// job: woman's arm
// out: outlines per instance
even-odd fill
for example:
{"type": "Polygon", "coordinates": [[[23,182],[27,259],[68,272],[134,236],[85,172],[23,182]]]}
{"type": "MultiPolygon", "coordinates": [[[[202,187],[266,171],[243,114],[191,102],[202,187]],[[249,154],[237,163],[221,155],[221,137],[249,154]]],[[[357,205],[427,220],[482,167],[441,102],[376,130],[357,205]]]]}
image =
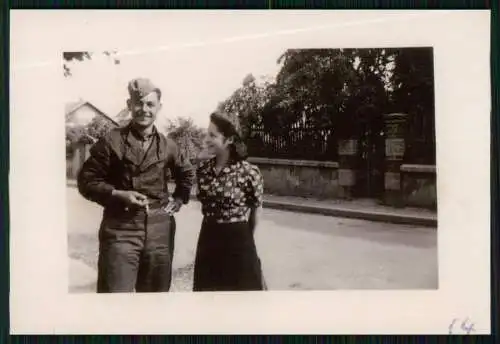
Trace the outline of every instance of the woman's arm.
{"type": "Polygon", "coordinates": [[[257,226],[262,212],[263,198],[263,191],[264,183],[263,178],[257,166],[251,165],[249,173],[249,179],[247,183],[248,187],[247,194],[247,203],[250,209],[249,220],[249,225],[253,234],[257,226]]]}
{"type": "Polygon", "coordinates": [[[255,228],[257,227],[262,211],[262,207],[260,206],[258,207],[254,207],[250,209],[249,220],[249,226],[253,234],[254,232],[255,234],[255,228]]]}

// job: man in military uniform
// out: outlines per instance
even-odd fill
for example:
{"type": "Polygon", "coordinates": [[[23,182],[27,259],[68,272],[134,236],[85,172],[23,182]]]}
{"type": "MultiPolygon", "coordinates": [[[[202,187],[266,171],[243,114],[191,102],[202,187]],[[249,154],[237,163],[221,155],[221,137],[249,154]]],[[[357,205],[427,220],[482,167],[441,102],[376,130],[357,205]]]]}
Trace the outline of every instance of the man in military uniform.
{"type": "Polygon", "coordinates": [[[118,292],[165,292],[170,290],[176,224],[173,216],[183,205],[188,203],[194,178],[194,169],[173,141],[158,132],[154,124],[157,114],[161,108],[161,92],[150,80],[139,78],[131,81],[128,86],[129,96],[127,104],[133,118],[128,126],[114,129],[92,146],[89,159],[85,162],[78,176],[78,189],[82,196],[104,207],[103,216],[99,232],[99,251],[97,293],[118,292]],[[171,198],[168,191],[168,182],[171,176],[174,178],[176,186],[171,198]]]}

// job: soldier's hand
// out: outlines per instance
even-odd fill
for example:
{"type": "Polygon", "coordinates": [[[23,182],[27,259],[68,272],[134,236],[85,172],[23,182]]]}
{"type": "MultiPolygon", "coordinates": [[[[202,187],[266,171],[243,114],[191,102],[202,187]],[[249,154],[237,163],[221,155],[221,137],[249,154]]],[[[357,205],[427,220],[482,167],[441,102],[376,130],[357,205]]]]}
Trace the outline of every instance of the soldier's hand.
{"type": "Polygon", "coordinates": [[[173,199],[175,200],[170,200],[166,207],[164,209],[169,215],[173,215],[175,213],[179,211],[182,206],[182,200],[178,199],[173,199]]]}
{"type": "Polygon", "coordinates": [[[148,204],[147,196],[135,191],[121,190],[114,190],[113,192],[113,196],[117,197],[119,199],[127,205],[131,206],[135,206],[144,207],[148,204]]]}

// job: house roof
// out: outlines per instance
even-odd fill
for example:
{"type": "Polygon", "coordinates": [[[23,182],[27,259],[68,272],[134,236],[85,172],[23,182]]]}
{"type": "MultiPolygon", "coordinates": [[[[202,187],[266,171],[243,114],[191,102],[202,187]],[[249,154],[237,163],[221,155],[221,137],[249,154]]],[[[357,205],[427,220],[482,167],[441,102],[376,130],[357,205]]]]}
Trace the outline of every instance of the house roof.
{"type": "Polygon", "coordinates": [[[65,106],[65,113],[66,117],[70,115],[77,110],[85,105],[92,107],[95,111],[108,120],[112,123],[117,126],[119,126],[119,124],[112,118],[107,115],[102,111],[94,105],[88,101],[80,100],[78,100],[80,101],[67,103],[65,106]]]}

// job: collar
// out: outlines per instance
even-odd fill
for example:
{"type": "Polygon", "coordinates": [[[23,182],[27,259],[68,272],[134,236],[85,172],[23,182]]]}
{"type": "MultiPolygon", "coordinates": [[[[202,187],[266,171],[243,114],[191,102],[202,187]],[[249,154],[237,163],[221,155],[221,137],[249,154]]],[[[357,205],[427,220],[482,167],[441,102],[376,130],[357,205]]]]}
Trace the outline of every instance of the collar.
{"type": "MultiPolygon", "coordinates": [[[[230,157],[226,164],[221,170],[221,172],[227,173],[239,163],[239,161],[235,159],[231,158],[230,157]]],[[[211,170],[215,170],[216,162],[216,157],[213,157],[209,159],[208,165],[211,170]]]]}
{"type": "Polygon", "coordinates": [[[141,141],[146,141],[158,135],[158,133],[157,129],[155,125],[153,125],[151,134],[145,136],[140,133],[136,130],[132,124],[129,124],[128,128],[128,132],[134,136],[136,138],[141,141]]]}

